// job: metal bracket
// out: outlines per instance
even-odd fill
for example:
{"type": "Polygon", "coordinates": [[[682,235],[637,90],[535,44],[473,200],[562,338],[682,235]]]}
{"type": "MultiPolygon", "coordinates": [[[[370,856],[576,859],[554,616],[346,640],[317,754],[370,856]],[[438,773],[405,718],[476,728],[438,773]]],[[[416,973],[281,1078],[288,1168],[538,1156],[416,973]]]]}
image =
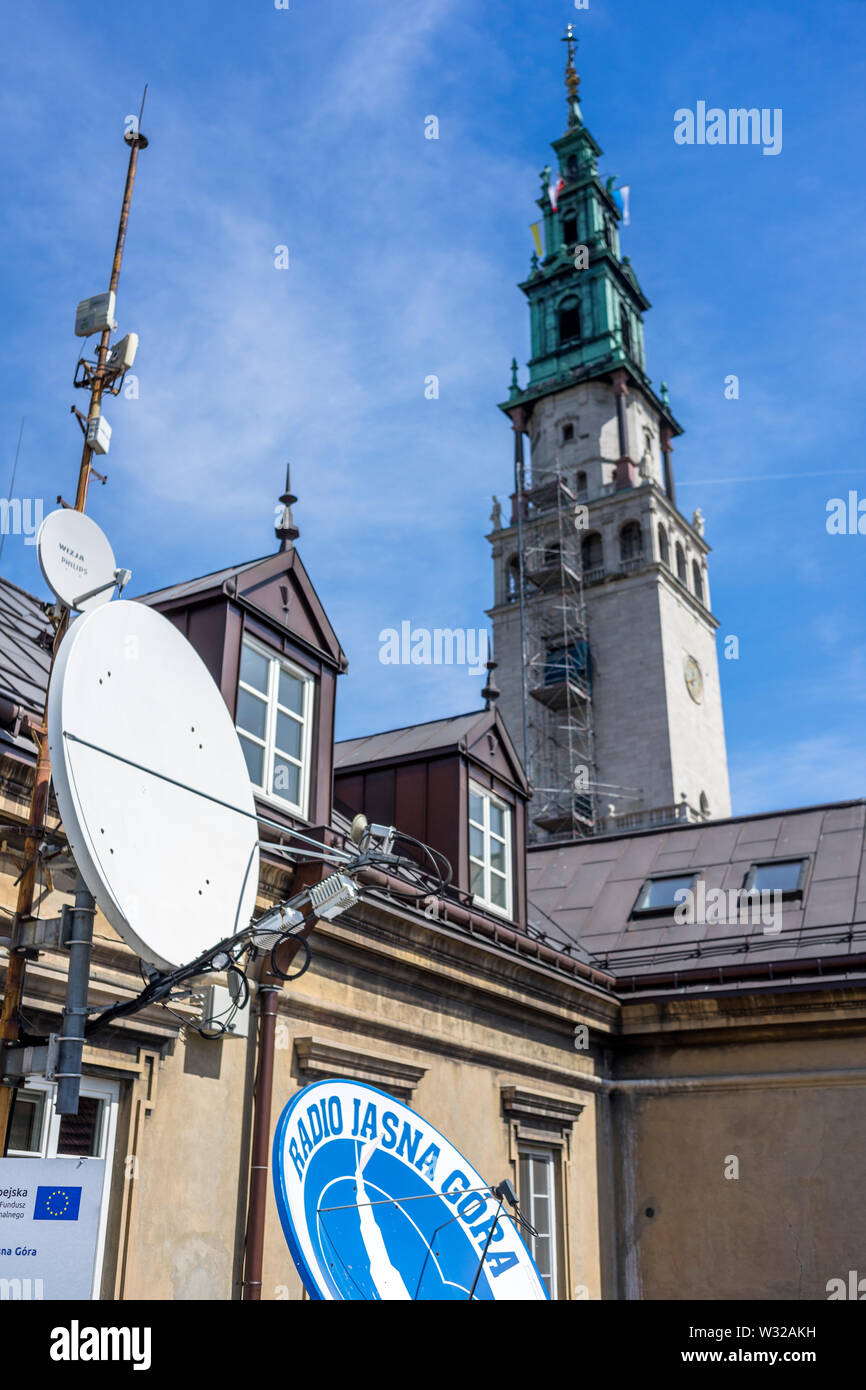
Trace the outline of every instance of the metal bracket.
{"type": "Polygon", "coordinates": [[[72,924],[71,916],[72,908],[65,903],[61,910],[61,916],[57,918],[45,919],[28,918],[16,923],[13,950],[32,950],[56,948],[64,949],[68,946],[72,924]]]}
{"type": "Polygon", "coordinates": [[[9,1086],[20,1085],[30,1078],[41,1077],[50,1081],[55,1079],[59,1047],[59,1034],[50,1034],[47,1044],[23,1047],[7,1045],[0,1059],[0,1078],[3,1084],[9,1086]]]}

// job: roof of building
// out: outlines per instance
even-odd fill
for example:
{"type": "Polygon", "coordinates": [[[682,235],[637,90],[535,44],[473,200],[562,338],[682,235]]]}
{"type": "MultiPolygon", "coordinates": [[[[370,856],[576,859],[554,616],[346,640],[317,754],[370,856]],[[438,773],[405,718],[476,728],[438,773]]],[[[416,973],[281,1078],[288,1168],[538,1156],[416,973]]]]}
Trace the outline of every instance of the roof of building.
{"type": "Polygon", "coordinates": [[[826,979],[866,973],[866,801],[860,800],[709,822],[530,848],[528,856],[529,902],[544,911],[561,936],[580,942],[599,966],[613,972],[624,991],[707,989],[734,979],[763,978],[769,983],[819,974],[826,979]],[[767,900],[764,922],[756,909],[743,921],[729,890],[741,890],[752,864],[801,858],[809,861],[802,894],[782,901],[780,920],[772,917],[772,904],[767,900]],[[726,893],[724,904],[696,900],[695,921],[676,922],[673,911],[651,915],[635,914],[636,901],[647,878],[676,874],[697,874],[706,894],[719,889],[726,893]]]}
{"type": "Polygon", "coordinates": [[[206,602],[218,596],[226,597],[253,610],[267,621],[278,621],[281,630],[288,621],[287,614],[294,598],[296,602],[290,629],[295,640],[309,645],[339,671],[347,670],[348,662],[317,593],[296,549],[291,546],[266,556],[221,569],[199,577],[138,596],[139,600],[168,614],[200,600],[206,602]]]}
{"type": "Polygon", "coordinates": [[[335,768],[341,769],[373,762],[387,761],[451,748],[468,738],[488,712],[476,710],[468,713],[407,726],[374,734],[335,742],[335,768]]]}
{"type": "Polygon", "coordinates": [[[224,582],[260,564],[271,556],[266,556],[236,565],[225,567],[196,578],[135,596],[138,601],[150,603],[158,600],[162,602],[191,596],[221,587],[224,582]]]}
{"type": "MultiPolygon", "coordinates": [[[[23,711],[42,716],[47,688],[53,631],[39,599],[5,579],[0,578],[0,695],[20,706],[23,711]]],[[[29,738],[16,737],[0,728],[0,745],[13,746],[33,754],[33,744],[29,738]]]]}
{"type": "Polygon", "coordinates": [[[504,722],[494,703],[488,707],[462,714],[334,743],[334,776],[346,775],[366,769],[425,759],[457,750],[470,757],[477,757],[483,740],[492,734],[502,752],[501,772],[528,798],[529,788],[525,773],[504,722]]]}

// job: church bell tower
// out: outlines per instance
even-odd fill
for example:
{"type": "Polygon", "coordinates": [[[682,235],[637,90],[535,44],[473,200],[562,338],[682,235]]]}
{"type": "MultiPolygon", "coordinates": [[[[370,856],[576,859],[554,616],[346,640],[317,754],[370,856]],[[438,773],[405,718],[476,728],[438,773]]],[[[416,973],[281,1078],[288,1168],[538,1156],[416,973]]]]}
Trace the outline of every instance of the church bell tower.
{"type": "Polygon", "coordinates": [[[510,518],[505,526],[497,503],[493,516],[494,606],[490,610],[501,689],[500,708],[535,789],[530,818],[535,841],[730,815],[725,741],[703,519],[698,509],[689,522],[677,507],[671,441],[683,432],[671,412],[664,382],[657,395],[646,372],[642,316],[650,306],[627,256],[621,255],[622,196],[597,171],[601,150],[583,122],[574,59],[575,38],[567,26],[567,129],[552,145],[556,164],[544,167],[539,202],[544,240],[521,287],[529,302],[531,350],[528,382],[521,388],[514,361],[509,399],[501,405],[514,432],[514,476],[510,518]]]}

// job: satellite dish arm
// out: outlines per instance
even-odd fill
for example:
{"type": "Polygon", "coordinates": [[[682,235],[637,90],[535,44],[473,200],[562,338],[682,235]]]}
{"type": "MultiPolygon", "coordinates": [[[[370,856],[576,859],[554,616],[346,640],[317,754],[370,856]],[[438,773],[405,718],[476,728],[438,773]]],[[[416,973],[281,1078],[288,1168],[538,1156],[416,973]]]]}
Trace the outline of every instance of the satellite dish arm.
{"type": "MultiPolygon", "coordinates": [[[[151,1004],[162,1002],[173,990],[186,981],[208,971],[220,972],[235,963],[244,950],[256,945],[256,936],[273,939],[272,951],[289,939],[311,929],[319,914],[310,898],[310,890],[306,889],[239,933],[221,941],[194,960],[170,972],[154,975],[140,993],[132,999],[120,1001],[97,1014],[86,1024],[85,1033],[88,1037],[117,1019],[137,1012],[151,1004]],[[271,917],[281,921],[294,917],[288,928],[272,926],[268,932],[268,922],[271,917]]],[[[271,943],[260,939],[259,944],[271,943]]]]}

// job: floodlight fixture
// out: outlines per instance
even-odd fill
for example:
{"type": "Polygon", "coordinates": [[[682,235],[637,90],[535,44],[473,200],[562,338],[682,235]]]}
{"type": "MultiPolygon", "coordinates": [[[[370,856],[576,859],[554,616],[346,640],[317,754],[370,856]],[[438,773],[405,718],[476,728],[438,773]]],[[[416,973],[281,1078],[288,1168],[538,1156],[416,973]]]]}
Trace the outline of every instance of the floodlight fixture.
{"type": "Polygon", "coordinates": [[[389,854],[392,850],[397,831],[394,826],[388,826],[369,822],[363,813],[358,813],[353,819],[350,830],[350,839],[362,850],[368,850],[375,847],[385,854],[389,854]],[[377,846],[376,841],[382,842],[377,846]]]}

